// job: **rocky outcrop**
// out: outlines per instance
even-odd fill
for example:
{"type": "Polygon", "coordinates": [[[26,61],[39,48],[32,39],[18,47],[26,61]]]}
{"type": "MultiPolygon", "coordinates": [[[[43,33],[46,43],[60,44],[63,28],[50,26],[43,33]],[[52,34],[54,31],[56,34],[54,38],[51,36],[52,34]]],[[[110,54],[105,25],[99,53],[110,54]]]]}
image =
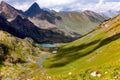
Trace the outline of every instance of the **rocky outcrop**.
{"type": "Polygon", "coordinates": [[[24,14],[22,10],[18,10],[13,7],[7,3],[3,1],[2,1],[0,5],[0,15],[1,15],[7,18],[8,19],[13,19],[18,15],[24,16],[22,15],[24,14]]]}
{"type": "Polygon", "coordinates": [[[51,23],[55,24],[55,21],[56,19],[61,20],[61,17],[57,16],[55,16],[55,14],[49,12],[40,8],[38,4],[35,2],[25,13],[26,16],[31,17],[35,17],[42,20],[46,20],[51,23]]]}

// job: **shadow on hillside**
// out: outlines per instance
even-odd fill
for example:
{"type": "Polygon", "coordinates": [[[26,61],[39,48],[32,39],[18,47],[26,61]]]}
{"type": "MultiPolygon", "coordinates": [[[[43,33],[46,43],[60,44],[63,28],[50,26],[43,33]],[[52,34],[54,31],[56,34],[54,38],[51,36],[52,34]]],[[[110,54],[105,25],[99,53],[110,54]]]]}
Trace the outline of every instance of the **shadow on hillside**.
{"type": "Polygon", "coordinates": [[[0,66],[2,64],[3,66],[4,62],[8,61],[7,62],[15,64],[20,63],[24,63],[26,62],[21,59],[22,58],[18,58],[14,57],[16,58],[12,57],[9,53],[9,49],[11,49],[5,45],[1,43],[0,44],[0,66]]]}
{"type": "Polygon", "coordinates": [[[57,55],[54,57],[53,56],[53,60],[51,60],[52,64],[50,65],[51,69],[53,67],[57,67],[64,66],[69,63],[74,61],[87,55],[93,52],[102,46],[103,46],[110,43],[111,42],[120,38],[120,33],[117,34],[112,36],[104,39],[102,40],[98,40],[91,42],[87,44],[83,44],[79,46],[74,47],[74,46],[68,49],[60,50],[63,52],[61,52],[57,55]],[[84,49],[90,47],[88,46],[93,46],[91,45],[96,45],[96,46],[90,50],[87,51],[82,53],[76,51],[80,51],[84,49]],[[97,45],[95,44],[99,44],[97,45]]]}
{"type": "Polygon", "coordinates": [[[4,60],[5,62],[5,59],[8,53],[8,47],[3,44],[0,43],[0,63],[1,65],[4,60]]]}

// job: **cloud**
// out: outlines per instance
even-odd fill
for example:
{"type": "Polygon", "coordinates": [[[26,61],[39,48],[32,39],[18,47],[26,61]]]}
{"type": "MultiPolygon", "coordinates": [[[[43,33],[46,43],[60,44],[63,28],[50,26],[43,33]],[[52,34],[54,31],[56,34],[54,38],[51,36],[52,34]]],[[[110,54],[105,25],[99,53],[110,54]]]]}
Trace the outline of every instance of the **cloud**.
{"type": "Polygon", "coordinates": [[[67,5],[73,3],[77,1],[78,0],[36,0],[36,2],[37,2],[42,6],[46,7],[57,6],[67,5]]]}
{"type": "MultiPolygon", "coordinates": [[[[116,0],[108,0],[110,1],[106,0],[99,0],[99,3],[95,5],[95,7],[93,9],[94,11],[102,12],[106,11],[111,10],[117,11],[120,10],[118,7],[120,7],[120,1],[116,0]]],[[[91,10],[92,10],[92,9],[91,9],[91,10]]]]}
{"type": "Polygon", "coordinates": [[[46,8],[53,9],[57,11],[79,11],[88,10],[92,10],[97,12],[109,10],[119,10],[120,4],[120,0],[4,0],[13,6],[17,7],[15,8],[21,9],[25,11],[27,9],[35,2],[37,2],[40,6],[42,8],[46,8]]]}
{"type": "Polygon", "coordinates": [[[24,11],[27,9],[33,4],[34,0],[1,0],[4,1],[18,9],[20,9],[24,11]]]}
{"type": "Polygon", "coordinates": [[[107,2],[119,2],[120,0],[104,0],[107,2]]]}
{"type": "Polygon", "coordinates": [[[36,0],[37,4],[38,2],[39,4],[42,8],[46,8],[45,7],[53,9],[59,11],[59,10],[63,10],[63,8],[66,8],[73,4],[74,4],[79,0],[36,0]]]}
{"type": "MultiPolygon", "coordinates": [[[[120,1],[118,0],[99,0],[99,3],[94,6],[96,7],[93,7],[93,10],[96,11],[100,12],[98,11],[103,11],[114,10],[115,11],[120,10],[118,7],[120,7],[120,1]]],[[[91,8],[91,10],[92,10],[92,9],[91,8]]]]}

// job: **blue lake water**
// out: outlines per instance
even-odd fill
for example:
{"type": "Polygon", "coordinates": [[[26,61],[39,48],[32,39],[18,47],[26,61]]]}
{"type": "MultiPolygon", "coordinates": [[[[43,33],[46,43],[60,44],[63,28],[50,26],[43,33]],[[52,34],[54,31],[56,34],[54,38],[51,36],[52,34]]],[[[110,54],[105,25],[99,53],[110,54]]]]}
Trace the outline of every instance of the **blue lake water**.
{"type": "Polygon", "coordinates": [[[42,43],[44,44],[40,44],[41,46],[50,48],[54,47],[58,47],[57,46],[56,44],[46,44],[42,43]]]}

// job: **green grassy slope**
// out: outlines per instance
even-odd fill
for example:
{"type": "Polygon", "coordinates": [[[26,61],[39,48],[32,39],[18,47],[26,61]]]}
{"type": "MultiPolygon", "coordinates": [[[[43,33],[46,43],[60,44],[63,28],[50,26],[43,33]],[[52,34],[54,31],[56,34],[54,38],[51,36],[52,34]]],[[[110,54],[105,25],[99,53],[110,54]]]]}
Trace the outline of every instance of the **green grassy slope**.
{"type": "MultiPolygon", "coordinates": [[[[48,69],[47,73],[55,76],[62,75],[67,76],[68,80],[74,80],[75,77],[75,80],[85,79],[86,80],[90,79],[91,80],[103,80],[107,79],[108,80],[116,78],[116,77],[119,78],[120,72],[120,51],[120,15],[119,15],[115,17],[114,18],[104,22],[100,25],[97,28],[97,29],[84,37],[80,39],[66,45],[61,47],[58,52],[58,54],[49,58],[43,63],[45,67],[49,68],[48,69]],[[103,75],[99,78],[100,77],[93,77],[89,74],[94,71],[97,71],[103,75]],[[70,78],[69,74],[71,71],[73,78],[71,79],[70,78]]],[[[60,77],[59,79],[57,80],[60,80],[60,77]]],[[[62,79],[62,76],[61,78],[62,79]]]]}

